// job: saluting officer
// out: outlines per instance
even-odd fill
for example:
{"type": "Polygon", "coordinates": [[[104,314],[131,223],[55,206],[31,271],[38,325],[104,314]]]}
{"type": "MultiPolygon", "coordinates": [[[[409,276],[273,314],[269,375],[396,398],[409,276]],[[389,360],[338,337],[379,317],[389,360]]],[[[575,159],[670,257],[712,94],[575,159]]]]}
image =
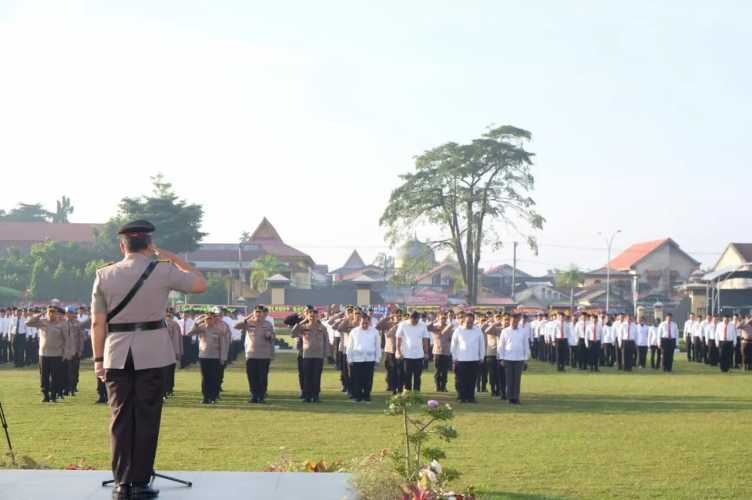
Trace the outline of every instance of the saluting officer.
{"type": "Polygon", "coordinates": [[[106,382],[112,414],[111,426],[112,466],[115,485],[113,499],[143,499],[157,497],[158,491],[149,487],[149,481],[153,474],[163,401],[163,368],[174,362],[175,354],[168,335],[164,317],[170,290],[186,293],[203,293],[207,288],[207,282],[199,271],[175,254],[157,248],[150,239],[155,227],[147,221],[139,220],[125,225],[119,230],[122,261],[97,269],[92,296],[92,343],[95,373],[106,382]],[[151,258],[155,255],[164,260],[156,261],[151,258]]]}
{"type": "Polygon", "coordinates": [[[274,328],[266,318],[267,314],[265,307],[258,305],[252,313],[234,326],[239,329],[244,329],[246,333],[245,340],[246,372],[251,395],[249,403],[264,403],[267,396],[268,386],[268,377],[270,362],[274,355],[274,347],[275,333],[274,328]]]}
{"type": "Polygon", "coordinates": [[[44,396],[42,401],[54,403],[63,391],[63,357],[66,352],[66,344],[69,340],[65,331],[65,323],[62,319],[63,310],[57,306],[50,306],[47,311],[47,319],[43,319],[39,313],[28,320],[27,326],[40,329],[40,344],[39,348],[41,385],[44,396]]]}

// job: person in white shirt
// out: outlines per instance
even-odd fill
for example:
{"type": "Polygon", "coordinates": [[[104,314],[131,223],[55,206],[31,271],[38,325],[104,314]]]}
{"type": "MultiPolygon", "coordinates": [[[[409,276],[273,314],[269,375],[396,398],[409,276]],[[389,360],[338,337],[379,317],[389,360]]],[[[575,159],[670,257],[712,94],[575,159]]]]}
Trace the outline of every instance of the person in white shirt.
{"type": "Polygon", "coordinates": [[[624,371],[631,372],[636,360],[636,340],[638,331],[636,323],[631,319],[630,315],[625,314],[620,324],[620,329],[618,334],[621,341],[622,349],[622,366],[624,371]]]}
{"type": "Polygon", "coordinates": [[[721,372],[728,372],[732,366],[733,360],[734,347],[736,339],[736,327],[734,321],[727,315],[717,324],[715,332],[716,342],[718,346],[720,366],[721,372]]]}
{"type": "Polygon", "coordinates": [[[421,389],[421,378],[424,361],[428,359],[430,346],[429,339],[430,335],[427,329],[426,324],[419,321],[421,315],[416,311],[412,311],[409,321],[403,321],[399,326],[395,335],[397,342],[397,357],[404,359],[404,385],[407,390],[414,390],[419,392],[421,389]]]}
{"type": "Polygon", "coordinates": [[[26,321],[22,309],[17,309],[10,319],[10,325],[8,330],[9,340],[11,348],[14,367],[19,368],[25,366],[26,335],[27,333],[26,321]]]}
{"type": "Polygon", "coordinates": [[[529,344],[525,332],[519,327],[520,319],[520,315],[514,315],[512,319],[511,325],[503,330],[499,339],[498,346],[498,356],[504,368],[507,387],[507,394],[510,404],[520,404],[520,395],[521,377],[529,358],[529,344]]]}
{"type": "Polygon", "coordinates": [[[456,386],[458,394],[457,399],[463,403],[475,403],[475,393],[476,379],[481,360],[485,357],[485,348],[483,334],[480,327],[475,324],[475,314],[471,312],[466,312],[462,325],[455,329],[451,339],[450,350],[453,358],[456,380],[456,386]]]}
{"type": "Polygon", "coordinates": [[[692,338],[694,361],[697,363],[704,363],[706,355],[706,348],[703,335],[704,329],[707,319],[701,320],[698,318],[694,323],[692,331],[692,338]]]}
{"type": "Polygon", "coordinates": [[[658,332],[661,340],[661,349],[663,357],[663,363],[662,367],[664,372],[671,372],[673,365],[673,359],[677,341],[679,334],[679,330],[677,324],[673,322],[671,313],[668,313],[659,327],[658,332]]]}
{"type": "Polygon", "coordinates": [[[658,329],[660,324],[660,319],[656,318],[655,317],[654,324],[648,328],[648,342],[650,350],[651,369],[655,369],[660,368],[661,364],[660,337],[658,333],[658,329]],[[657,362],[656,359],[656,354],[657,356],[657,362]]]}
{"type": "Polygon", "coordinates": [[[613,367],[616,359],[614,342],[615,342],[613,322],[611,317],[604,315],[602,319],[603,323],[602,334],[602,357],[604,366],[613,367]]]}
{"type": "Polygon", "coordinates": [[[4,309],[0,309],[0,364],[8,363],[8,355],[9,347],[8,343],[7,330],[9,327],[9,319],[7,315],[7,311],[4,309]]]}
{"type": "Polygon", "coordinates": [[[588,363],[587,349],[586,342],[586,329],[590,321],[589,315],[587,313],[583,313],[574,325],[574,335],[576,346],[574,350],[576,365],[580,370],[586,370],[588,363]]]}
{"type": "Polygon", "coordinates": [[[706,358],[706,364],[713,366],[718,366],[719,355],[718,346],[716,340],[716,335],[717,317],[709,315],[703,334],[705,340],[707,353],[706,358]]]}
{"type": "Polygon", "coordinates": [[[641,369],[645,369],[646,367],[647,352],[649,344],[649,327],[646,323],[644,317],[641,317],[637,329],[636,343],[638,352],[638,365],[641,369]]]}
{"type": "Polygon", "coordinates": [[[550,332],[549,334],[555,345],[556,355],[557,371],[564,372],[568,361],[569,351],[569,340],[571,336],[571,326],[564,313],[556,313],[550,324],[550,332]]]}
{"type": "Polygon", "coordinates": [[[693,334],[695,322],[697,321],[694,313],[690,313],[689,318],[685,321],[682,333],[685,344],[687,355],[687,360],[691,362],[693,361],[696,355],[695,352],[695,348],[693,342],[693,334]]]}
{"type": "Polygon", "coordinates": [[[370,402],[373,383],[374,369],[375,365],[381,361],[381,342],[379,332],[372,325],[371,318],[364,314],[360,318],[360,325],[351,330],[347,339],[346,350],[347,360],[350,366],[351,373],[350,386],[353,400],[357,402],[370,402]]]}
{"type": "Polygon", "coordinates": [[[601,344],[603,332],[603,328],[601,320],[595,315],[593,315],[593,320],[587,324],[585,332],[589,371],[594,372],[598,372],[601,358],[601,344]]]}

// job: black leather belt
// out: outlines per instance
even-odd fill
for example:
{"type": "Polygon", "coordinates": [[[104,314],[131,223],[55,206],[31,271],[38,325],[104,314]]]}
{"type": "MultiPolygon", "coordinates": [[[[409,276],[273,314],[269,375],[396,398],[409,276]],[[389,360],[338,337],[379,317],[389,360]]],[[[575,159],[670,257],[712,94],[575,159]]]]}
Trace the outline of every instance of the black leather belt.
{"type": "Polygon", "coordinates": [[[117,332],[128,332],[152,330],[156,330],[166,328],[166,323],[163,319],[158,321],[131,323],[108,323],[108,331],[112,333],[117,332]]]}

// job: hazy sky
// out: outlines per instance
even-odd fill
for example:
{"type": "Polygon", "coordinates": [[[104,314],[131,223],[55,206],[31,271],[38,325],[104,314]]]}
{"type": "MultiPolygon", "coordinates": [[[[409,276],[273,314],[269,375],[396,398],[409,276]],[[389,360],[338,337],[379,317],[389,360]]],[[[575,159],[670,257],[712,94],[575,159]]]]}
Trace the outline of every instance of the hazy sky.
{"type": "MultiPolygon", "coordinates": [[[[102,222],[114,213],[118,199],[146,192],[152,174],[162,171],[181,196],[204,205],[207,242],[233,242],[267,215],[287,242],[311,254],[316,261],[338,268],[355,246],[367,261],[385,246],[377,221],[400,174],[411,170],[413,156],[447,141],[466,141],[481,134],[489,124],[512,124],[534,133],[529,148],[537,154],[535,197],[546,220],[539,257],[520,249],[520,268],[536,273],[575,262],[585,268],[603,265],[607,255],[597,231],[623,230],[613,247],[670,236],[705,265],[712,265],[728,241],[750,241],[750,174],[752,2],[462,1],[341,2],[161,1],[69,1],[19,2],[0,0],[0,165],[3,187],[0,208],[8,209],[20,202],[41,202],[53,209],[55,199],[68,194],[75,205],[74,222],[102,222]]],[[[510,246],[486,255],[485,266],[512,261],[510,246]]]]}

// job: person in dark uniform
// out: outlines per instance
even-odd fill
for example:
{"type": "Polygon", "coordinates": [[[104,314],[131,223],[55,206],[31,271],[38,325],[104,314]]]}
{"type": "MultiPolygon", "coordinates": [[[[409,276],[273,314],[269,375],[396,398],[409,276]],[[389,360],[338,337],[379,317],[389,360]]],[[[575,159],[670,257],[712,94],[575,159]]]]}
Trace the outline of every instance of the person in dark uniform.
{"type": "Polygon", "coordinates": [[[187,262],[173,253],[159,249],[152,243],[151,236],[155,229],[150,222],[139,220],[125,225],[119,230],[122,261],[97,269],[92,294],[92,341],[95,374],[106,382],[112,414],[111,424],[112,466],[115,485],[112,498],[141,500],[157,496],[159,492],[148,485],[153,474],[163,402],[163,367],[175,362],[175,353],[168,334],[164,317],[170,290],[196,294],[205,292],[208,284],[202,274],[187,262]],[[165,260],[154,261],[153,255],[165,260]]]}

